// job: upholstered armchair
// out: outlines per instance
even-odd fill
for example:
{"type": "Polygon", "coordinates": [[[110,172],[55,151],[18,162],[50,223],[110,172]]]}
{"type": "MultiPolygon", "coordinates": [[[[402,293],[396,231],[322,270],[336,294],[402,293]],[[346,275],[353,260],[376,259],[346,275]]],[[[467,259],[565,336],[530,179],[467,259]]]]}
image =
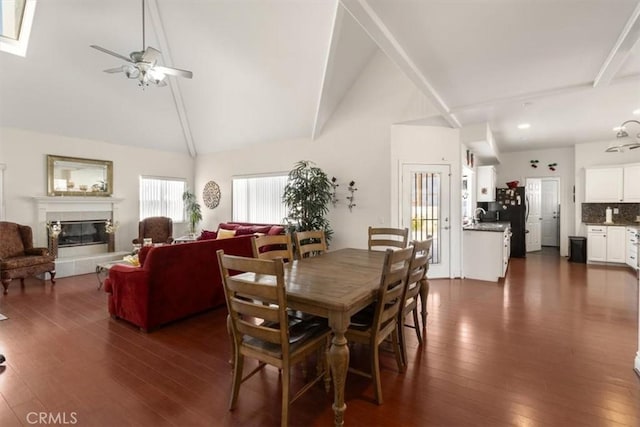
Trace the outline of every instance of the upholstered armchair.
{"type": "Polygon", "coordinates": [[[148,217],[139,222],[139,235],[136,239],[132,239],[134,244],[142,244],[144,238],[151,238],[153,243],[169,243],[173,242],[172,231],[173,233],[173,226],[172,219],[167,217],[148,217]]]}
{"type": "Polygon", "coordinates": [[[0,279],[4,288],[4,294],[7,294],[9,283],[15,278],[19,278],[24,286],[24,278],[47,272],[49,272],[52,284],[54,284],[55,270],[54,256],[50,255],[47,248],[33,248],[33,236],[31,227],[10,222],[0,222],[0,279]]]}

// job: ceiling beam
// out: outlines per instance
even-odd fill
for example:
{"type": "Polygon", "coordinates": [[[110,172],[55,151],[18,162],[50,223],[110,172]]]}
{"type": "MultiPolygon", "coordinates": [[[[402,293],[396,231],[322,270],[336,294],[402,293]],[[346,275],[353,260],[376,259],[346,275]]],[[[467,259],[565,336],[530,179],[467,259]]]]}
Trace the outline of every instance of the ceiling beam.
{"type": "Polygon", "coordinates": [[[640,39],[640,1],[629,18],[626,24],[609,54],[602,65],[593,83],[593,87],[604,86],[608,85],[620,69],[627,59],[630,53],[633,49],[640,39]]]}
{"type": "Polygon", "coordinates": [[[460,128],[461,124],[432,85],[424,74],[420,70],[383,22],[371,7],[366,0],[340,0],[342,4],[345,8],[362,27],[378,46],[403,72],[434,105],[438,111],[453,128],[460,128]]]}
{"type": "MultiPolygon", "coordinates": [[[[176,109],[189,155],[193,158],[197,157],[197,153],[193,139],[181,92],[178,83],[175,78],[168,76],[166,79],[170,88],[173,97],[174,105],[176,109]]],[[[173,67],[173,61],[171,57],[169,46],[163,24],[161,18],[159,8],[156,0],[147,0],[147,4],[149,11],[151,21],[155,31],[164,62],[163,65],[173,67]]]]}
{"type": "MultiPolygon", "coordinates": [[[[485,101],[469,104],[451,107],[450,111],[454,114],[465,111],[491,107],[499,104],[518,103],[544,98],[551,98],[557,96],[594,89],[591,82],[584,82],[577,84],[531,92],[518,94],[516,95],[490,99],[485,101]]],[[[611,80],[611,84],[617,84],[640,79],[640,74],[629,75],[611,80]]]]}
{"type": "Polygon", "coordinates": [[[331,38],[328,49],[321,85],[321,89],[316,111],[314,123],[311,137],[313,141],[321,131],[328,117],[321,117],[323,109],[323,102],[327,102],[329,86],[329,82],[333,73],[335,62],[335,54],[339,37],[339,33],[342,26],[342,22],[344,17],[344,9],[336,1],[333,23],[333,27],[331,33],[331,38]]]}

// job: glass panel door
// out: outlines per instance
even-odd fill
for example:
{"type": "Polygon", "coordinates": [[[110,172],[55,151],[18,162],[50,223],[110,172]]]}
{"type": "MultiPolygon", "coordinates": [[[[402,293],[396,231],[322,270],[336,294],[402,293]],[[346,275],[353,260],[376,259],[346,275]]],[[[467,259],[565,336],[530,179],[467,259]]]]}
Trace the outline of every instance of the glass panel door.
{"type": "Polygon", "coordinates": [[[403,165],[403,178],[402,182],[403,190],[403,227],[410,227],[410,240],[423,240],[429,237],[433,238],[430,263],[429,277],[449,277],[450,271],[450,258],[449,254],[450,242],[449,201],[449,165],[403,165]]]}

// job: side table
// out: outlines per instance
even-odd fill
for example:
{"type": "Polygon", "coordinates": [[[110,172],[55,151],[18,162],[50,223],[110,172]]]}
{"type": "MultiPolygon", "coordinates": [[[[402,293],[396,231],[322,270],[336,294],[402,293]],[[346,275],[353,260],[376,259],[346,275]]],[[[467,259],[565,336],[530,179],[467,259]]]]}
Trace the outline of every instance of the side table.
{"type": "Polygon", "coordinates": [[[133,265],[121,259],[120,260],[110,261],[97,264],[95,270],[97,278],[99,284],[97,289],[100,290],[103,285],[103,279],[107,277],[110,269],[115,265],[123,265],[131,267],[135,267],[133,265]],[[103,275],[103,277],[100,276],[103,275]]]}

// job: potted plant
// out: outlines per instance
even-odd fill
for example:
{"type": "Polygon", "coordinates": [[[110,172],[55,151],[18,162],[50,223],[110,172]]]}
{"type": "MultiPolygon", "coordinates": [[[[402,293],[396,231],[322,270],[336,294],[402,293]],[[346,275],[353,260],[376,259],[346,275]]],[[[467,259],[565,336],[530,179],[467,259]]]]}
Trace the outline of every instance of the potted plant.
{"type": "Polygon", "coordinates": [[[189,230],[191,235],[195,237],[197,224],[202,220],[202,216],[200,204],[198,202],[196,196],[193,192],[187,190],[183,193],[182,198],[184,202],[188,220],[189,224],[189,230]]]}
{"type": "Polygon", "coordinates": [[[291,228],[295,231],[324,230],[327,241],[329,241],[333,232],[326,216],[333,197],[333,187],[325,172],[310,161],[299,161],[288,175],[288,182],[284,189],[283,200],[289,211],[288,219],[291,224],[291,228]]]}

